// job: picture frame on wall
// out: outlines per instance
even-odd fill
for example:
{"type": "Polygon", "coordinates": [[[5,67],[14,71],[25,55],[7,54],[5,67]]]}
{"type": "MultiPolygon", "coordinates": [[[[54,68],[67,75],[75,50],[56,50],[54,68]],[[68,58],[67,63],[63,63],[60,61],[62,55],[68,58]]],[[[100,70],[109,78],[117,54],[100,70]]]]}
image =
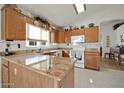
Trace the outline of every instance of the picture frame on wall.
{"type": "Polygon", "coordinates": [[[106,36],[106,47],[110,47],[110,36],[106,36]]]}

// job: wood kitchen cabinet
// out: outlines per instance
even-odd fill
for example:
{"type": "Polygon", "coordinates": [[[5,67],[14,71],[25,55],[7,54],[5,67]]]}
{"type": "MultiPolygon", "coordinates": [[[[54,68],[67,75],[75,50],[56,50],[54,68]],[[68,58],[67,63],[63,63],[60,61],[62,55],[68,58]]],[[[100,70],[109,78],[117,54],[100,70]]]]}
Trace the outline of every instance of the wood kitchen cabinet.
{"type": "Polygon", "coordinates": [[[94,26],[96,27],[86,28],[85,29],[85,42],[98,42],[99,31],[98,30],[98,26],[94,26]]]}
{"type": "Polygon", "coordinates": [[[4,7],[2,10],[2,39],[9,40],[25,40],[26,38],[26,22],[32,24],[33,24],[33,19],[27,17],[19,12],[15,9],[10,7],[4,7]]]}
{"type": "Polygon", "coordinates": [[[69,57],[69,51],[62,51],[62,57],[69,57]]]}
{"type": "Polygon", "coordinates": [[[26,18],[25,22],[31,24],[33,24],[34,20],[32,18],[25,16],[25,20],[26,18]]]}
{"type": "Polygon", "coordinates": [[[4,88],[8,88],[9,86],[9,63],[6,61],[2,61],[2,87],[4,88]]]}
{"type": "Polygon", "coordinates": [[[57,34],[58,38],[57,36],[58,42],[59,43],[65,43],[65,32],[63,31],[59,31],[57,32],[58,36],[57,34]]]}
{"type": "Polygon", "coordinates": [[[51,31],[50,33],[51,43],[65,43],[65,32],[63,31],[51,31]]]}
{"type": "MultiPolygon", "coordinates": [[[[18,61],[17,63],[15,62],[16,63],[9,61],[8,60],[9,65],[9,69],[6,69],[3,65],[2,68],[2,83],[6,84],[6,87],[5,85],[1,87],[18,88],[59,88],[61,87],[70,88],[74,87],[74,65],[69,65],[71,66],[68,71],[62,79],[58,80],[58,78],[56,78],[51,75],[49,75],[41,71],[39,74],[40,69],[39,71],[38,71],[34,69],[30,69],[27,67],[23,65],[18,64],[18,61]],[[9,86],[7,85],[8,83],[9,85],[9,86]]],[[[2,63],[7,62],[4,58],[4,62],[2,59],[2,63]]]]}
{"type": "Polygon", "coordinates": [[[15,32],[16,34],[15,39],[18,40],[25,40],[26,38],[26,25],[25,20],[23,15],[17,12],[15,13],[17,13],[16,16],[17,20],[16,18],[16,27],[15,32]]]}
{"type": "Polygon", "coordinates": [[[71,35],[72,31],[66,31],[65,34],[65,43],[71,43],[71,35]]]}
{"type": "Polygon", "coordinates": [[[84,54],[85,55],[84,58],[85,61],[84,62],[85,68],[93,69],[98,70],[100,69],[100,56],[99,52],[85,51],[84,54]]]}
{"type": "Polygon", "coordinates": [[[58,35],[56,31],[51,31],[50,34],[50,42],[53,43],[58,43],[58,38],[57,40],[58,35]]]}
{"type": "Polygon", "coordinates": [[[77,30],[73,30],[71,34],[71,36],[75,36],[84,35],[84,29],[79,29],[77,30]]]}

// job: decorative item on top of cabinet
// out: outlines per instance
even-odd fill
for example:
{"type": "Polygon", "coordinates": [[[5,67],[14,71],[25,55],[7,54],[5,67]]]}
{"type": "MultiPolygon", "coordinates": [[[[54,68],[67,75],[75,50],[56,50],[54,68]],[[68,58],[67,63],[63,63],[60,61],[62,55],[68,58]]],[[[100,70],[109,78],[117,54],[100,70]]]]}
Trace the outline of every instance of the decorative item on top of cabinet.
{"type": "Polygon", "coordinates": [[[79,28],[84,29],[86,27],[83,25],[79,28]]]}
{"type": "Polygon", "coordinates": [[[94,27],[94,23],[91,23],[87,26],[90,27],[94,27]]]}

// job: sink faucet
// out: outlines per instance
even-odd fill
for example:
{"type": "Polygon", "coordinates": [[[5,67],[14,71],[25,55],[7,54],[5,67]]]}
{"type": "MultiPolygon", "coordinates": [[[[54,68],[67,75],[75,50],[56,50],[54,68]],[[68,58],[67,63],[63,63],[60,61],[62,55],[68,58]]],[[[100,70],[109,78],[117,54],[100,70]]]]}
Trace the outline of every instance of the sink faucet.
{"type": "Polygon", "coordinates": [[[39,50],[38,48],[38,53],[42,54],[42,52],[43,52],[41,48],[39,50]]]}

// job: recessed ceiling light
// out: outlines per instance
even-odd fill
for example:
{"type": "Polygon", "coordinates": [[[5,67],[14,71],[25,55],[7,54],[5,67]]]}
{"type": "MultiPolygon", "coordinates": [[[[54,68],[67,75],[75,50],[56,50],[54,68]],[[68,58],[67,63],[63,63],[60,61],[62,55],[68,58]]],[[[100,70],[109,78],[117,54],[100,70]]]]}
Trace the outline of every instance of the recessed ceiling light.
{"type": "Polygon", "coordinates": [[[77,14],[79,14],[85,11],[86,9],[86,8],[85,4],[77,3],[78,4],[74,4],[74,8],[75,8],[77,14]]]}

